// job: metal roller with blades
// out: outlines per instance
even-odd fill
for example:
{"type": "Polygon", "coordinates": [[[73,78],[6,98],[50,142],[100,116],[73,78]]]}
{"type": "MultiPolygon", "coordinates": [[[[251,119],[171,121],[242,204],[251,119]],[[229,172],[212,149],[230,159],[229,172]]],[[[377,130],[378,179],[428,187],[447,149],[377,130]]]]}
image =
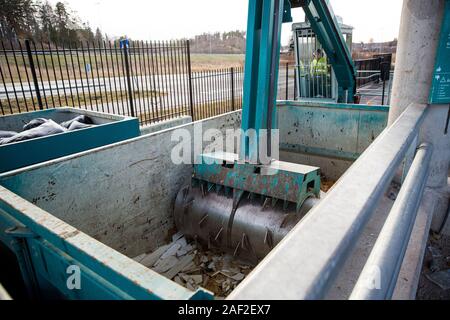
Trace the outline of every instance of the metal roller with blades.
{"type": "Polygon", "coordinates": [[[290,202],[286,208],[282,201],[246,192],[243,195],[235,211],[233,207],[233,195],[224,191],[217,192],[213,190],[205,192],[204,188],[187,186],[180,191],[176,199],[175,212],[175,222],[178,229],[182,233],[200,241],[206,246],[220,248],[234,255],[253,261],[258,261],[265,257],[287,234],[319,200],[313,197],[307,199],[302,206],[301,211],[297,212],[294,204],[290,202]]]}
{"type": "Polygon", "coordinates": [[[194,166],[194,174],[190,185],[182,189],[177,196],[174,212],[176,227],[187,236],[194,238],[210,247],[216,247],[240,257],[258,261],[270,252],[317,202],[320,196],[320,168],[284,162],[273,159],[274,135],[277,131],[277,112],[276,103],[280,54],[281,27],[283,22],[291,22],[291,2],[287,0],[256,0],[249,3],[242,117],[242,133],[239,154],[221,152],[202,154],[194,166]],[[248,132],[255,132],[253,136],[248,132]]]}

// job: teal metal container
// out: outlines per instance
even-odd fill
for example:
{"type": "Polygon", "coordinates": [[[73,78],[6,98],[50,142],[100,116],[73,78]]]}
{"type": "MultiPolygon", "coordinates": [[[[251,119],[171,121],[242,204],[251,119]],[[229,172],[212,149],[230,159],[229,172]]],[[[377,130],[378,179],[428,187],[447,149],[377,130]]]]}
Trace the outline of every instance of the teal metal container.
{"type": "Polygon", "coordinates": [[[80,115],[85,115],[90,117],[96,126],[89,128],[18,142],[0,146],[0,173],[7,172],[42,162],[58,158],[136,137],[140,135],[138,119],[127,117],[71,108],[59,108],[40,111],[11,115],[0,117],[0,130],[11,131],[20,131],[25,123],[36,118],[44,118],[53,120],[58,123],[70,120],[80,115]]]}
{"type": "MultiPolygon", "coordinates": [[[[241,110],[195,123],[187,123],[178,127],[167,128],[129,140],[17,170],[0,174],[0,259],[3,269],[8,266],[17,266],[17,276],[24,284],[26,297],[45,299],[149,299],[178,300],[213,299],[212,294],[204,289],[190,290],[133,260],[138,254],[151,252],[167,242],[167,238],[175,226],[173,214],[174,201],[179,190],[192,180],[193,165],[173,163],[172,152],[179,144],[173,133],[179,129],[192,134],[201,126],[204,131],[220,128],[221,134],[241,128],[241,110]],[[77,271],[72,266],[79,266],[80,289],[67,286],[77,271]]],[[[331,180],[337,180],[383,130],[387,123],[389,107],[327,103],[282,101],[277,105],[280,134],[280,160],[320,167],[322,174],[331,180]]],[[[8,281],[13,272],[0,274],[0,280],[13,298],[21,298],[8,281]]],[[[193,160],[206,150],[192,150],[193,160]]],[[[216,138],[214,146],[220,144],[216,138]]]]}

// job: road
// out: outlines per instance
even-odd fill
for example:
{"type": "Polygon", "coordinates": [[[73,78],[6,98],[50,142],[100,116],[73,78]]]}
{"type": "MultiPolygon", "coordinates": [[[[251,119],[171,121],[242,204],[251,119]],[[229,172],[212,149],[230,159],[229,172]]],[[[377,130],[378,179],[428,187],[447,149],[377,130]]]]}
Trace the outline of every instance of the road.
{"type": "MultiPolygon", "coordinates": [[[[127,88],[127,79],[123,77],[111,77],[109,78],[86,78],[79,80],[39,81],[38,85],[44,104],[46,99],[52,102],[52,93],[55,103],[59,102],[58,95],[64,105],[66,95],[70,102],[72,95],[77,104],[77,95],[86,96],[86,100],[90,102],[89,95],[101,95],[106,102],[105,94],[110,92],[116,101],[112,102],[110,97],[109,104],[97,102],[86,105],[86,109],[130,115],[129,102],[116,100],[115,92],[125,92],[127,88]]],[[[136,115],[147,112],[158,107],[167,111],[182,106],[189,106],[190,102],[189,85],[189,79],[188,74],[182,74],[137,76],[132,77],[132,84],[133,92],[159,92],[160,94],[153,97],[143,97],[136,94],[133,102],[136,111],[136,115]]],[[[200,76],[194,74],[192,79],[193,95],[194,106],[200,106],[205,104],[231,101],[231,78],[229,73],[215,74],[200,76]]],[[[0,100],[5,101],[9,98],[13,104],[17,95],[18,99],[30,99],[37,94],[33,84],[7,83],[0,88],[0,100]]],[[[282,68],[279,75],[279,82],[278,99],[282,100],[286,99],[286,70],[282,68]]],[[[234,73],[236,99],[241,97],[244,77],[243,73],[234,73]]],[[[294,77],[290,75],[288,79],[289,83],[289,98],[293,98],[294,77]]]]}

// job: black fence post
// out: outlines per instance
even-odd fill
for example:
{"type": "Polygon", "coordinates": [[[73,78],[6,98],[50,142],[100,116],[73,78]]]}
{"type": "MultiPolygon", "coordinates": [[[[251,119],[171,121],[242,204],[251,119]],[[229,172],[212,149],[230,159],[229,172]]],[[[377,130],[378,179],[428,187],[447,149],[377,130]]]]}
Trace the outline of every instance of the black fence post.
{"type": "Polygon", "coordinates": [[[294,80],[295,78],[294,85],[294,99],[293,99],[294,101],[297,100],[297,90],[299,90],[299,97],[302,93],[300,89],[301,88],[297,88],[297,76],[301,77],[300,76],[298,73],[297,68],[295,68],[294,71],[294,80]]]}
{"type": "Polygon", "coordinates": [[[231,90],[232,102],[231,100],[232,111],[235,111],[235,89],[234,72],[234,67],[231,67],[230,71],[231,75],[231,90]]]}
{"type": "Polygon", "coordinates": [[[289,63],[286,63],[286,97],[285,101],[286,100],[290,99],[288,98],[289,94],[289,77],[288,73],[289,69],[289,63]]]}
{"type": "Polygon", "coordinates": [[[446,127],[444,133],[446,135],[447,135],[449,131],[450,119],[450,104],[449,107],[447,118],[446,127]]]}
{"type": "Polygon", "coordinates": [[[123,47],[123,51],[125,64],[127,81],[128,93],[129,97],[130,107],[131,116],[135,118],[135,113],[133,99],[133,95],[131,79],[130,67],[129,58],[128,44],[124,43],[123,47]]]}
{"type": "Polygon", "coordinates": [[[383,81],[382,96],[382,105],[386,104],[385,103],[385,95],[386,81],[390,80],[390,63],[386,62],[382,62],[381,64],[380,62],[380,80],[383,81]]]}
{"type": "Polygon", "coordinates": [[[44,109],[43,106],[42,98],[40,92],[37,76],[32,54],[30,43],[30,40],[26,39],[25,42],[26,49],[29,62],[32,76],[36,93],[36,95],[38,102],[39,109],[42,110],[44,109]]]}
{"type": "Polygon", "coordinates": [[[193,94],[192,75],[191,63],[190,48],[190,41],[186,39],[186,51],[187,55],[188,73],[189,95],[190,101],[190,114],[192,118],[192,121],[195,121],[194,108],[193,94]]]}

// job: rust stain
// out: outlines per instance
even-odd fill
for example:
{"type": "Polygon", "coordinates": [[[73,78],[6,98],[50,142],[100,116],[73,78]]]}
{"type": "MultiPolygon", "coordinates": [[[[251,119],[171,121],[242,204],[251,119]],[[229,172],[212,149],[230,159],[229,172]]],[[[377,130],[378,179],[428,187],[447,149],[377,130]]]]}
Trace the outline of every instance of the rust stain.
{"type": "Polygon", "coordinates": [[[63,239],[68,239],[77,235],[81,233],[79,230],[73,230],[75,231],[68,232],[66,231],[60,234],[59,236],[63,239]]]}

